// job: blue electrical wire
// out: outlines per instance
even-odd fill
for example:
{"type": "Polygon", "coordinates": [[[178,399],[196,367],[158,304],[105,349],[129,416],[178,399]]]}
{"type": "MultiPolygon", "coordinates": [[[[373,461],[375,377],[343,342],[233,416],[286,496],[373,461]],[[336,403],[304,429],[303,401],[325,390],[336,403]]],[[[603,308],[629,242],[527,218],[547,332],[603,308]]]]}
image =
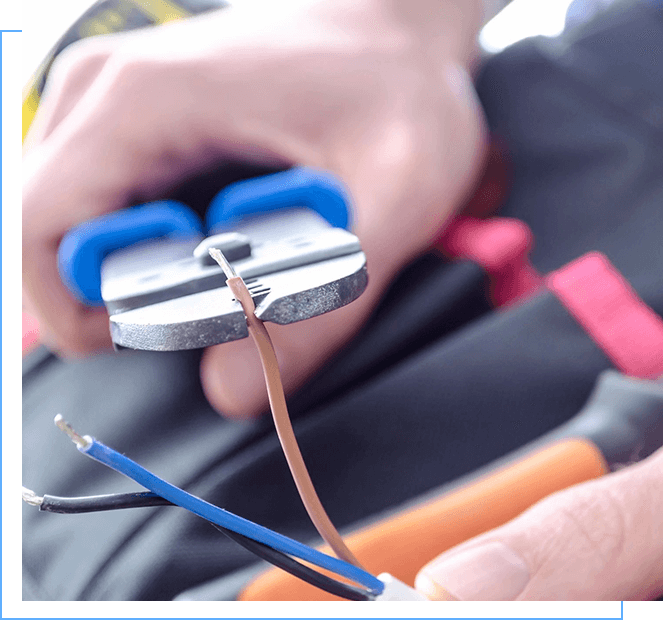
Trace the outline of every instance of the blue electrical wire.
{"type": "Polygon", "coordinates": [[[369,573],[342,560],[329,556],[310,547],[220,508],[185,491],[163,480],[128,458],[89,436],[82,437],[76,433],[67,425],[67,429],[57,424],[70,435],[81,452],[99,462],[132,479],[151,491],[179,506],[211,522],[269,546],[275,549],[347,578],[365,587],[377,597],[384,591],[384,583],[369,573]]]}

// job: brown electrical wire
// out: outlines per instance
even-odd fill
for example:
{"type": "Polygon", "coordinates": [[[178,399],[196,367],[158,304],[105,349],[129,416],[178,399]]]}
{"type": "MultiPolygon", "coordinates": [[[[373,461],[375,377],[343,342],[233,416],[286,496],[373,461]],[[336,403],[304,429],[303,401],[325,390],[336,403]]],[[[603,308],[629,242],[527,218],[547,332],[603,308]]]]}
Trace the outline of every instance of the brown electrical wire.
{"type": "Polygon", "coordinates": [[[271,339],[262,321],[255,316],[255,304],[242,278],[237,275],[219,249],[210,248],[209,253],[223,269],[228,279],[226,283],[242,306],[246,316],[249,333],[253,339],[260,357],[267,388],[270,405],[278,437],[298,491],[307,512],[317,530],[338,557],[358,567],[363,568],[357,559],[347,546],[329,518],[316,492],[300,451],[289,416],[277,358],[271,339]]]}

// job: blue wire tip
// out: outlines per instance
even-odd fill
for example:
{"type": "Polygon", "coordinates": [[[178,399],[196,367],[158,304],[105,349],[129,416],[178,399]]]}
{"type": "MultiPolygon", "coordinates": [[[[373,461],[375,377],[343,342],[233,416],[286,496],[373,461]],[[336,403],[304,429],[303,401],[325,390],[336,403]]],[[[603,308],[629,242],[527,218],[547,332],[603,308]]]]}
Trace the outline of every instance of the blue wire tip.
{"type": "Polygon", "coordinates": [[[54,422],[57,427],[69,436],[76,445],[80,448],[88,448],[92,443],[92,439],[88,436],[82,436],[78,434],[68,422],[66,422],[61,414],[57,414],[54,419],[54,422]]]}

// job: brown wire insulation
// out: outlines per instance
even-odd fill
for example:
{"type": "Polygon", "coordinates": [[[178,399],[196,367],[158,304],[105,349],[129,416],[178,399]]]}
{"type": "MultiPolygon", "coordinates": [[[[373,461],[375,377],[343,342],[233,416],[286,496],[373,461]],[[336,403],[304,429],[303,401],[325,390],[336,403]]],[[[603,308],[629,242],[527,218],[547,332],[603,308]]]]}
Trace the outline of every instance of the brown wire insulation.
{"type": "Polygon", "coordinates": [[[227,279],[227,284],[242,306],[247,319],[248,330],[258,350],[266,383],[271,410],[278,437],[298,491],[307,512],[317,530],[338,557],[360,568],[361,564],[347,546],[329,518],[316,492],[297,442],[288,411],[277,358],[271,339],[262,321],[255,316],[255,304],[241,276],[227,279]]]}

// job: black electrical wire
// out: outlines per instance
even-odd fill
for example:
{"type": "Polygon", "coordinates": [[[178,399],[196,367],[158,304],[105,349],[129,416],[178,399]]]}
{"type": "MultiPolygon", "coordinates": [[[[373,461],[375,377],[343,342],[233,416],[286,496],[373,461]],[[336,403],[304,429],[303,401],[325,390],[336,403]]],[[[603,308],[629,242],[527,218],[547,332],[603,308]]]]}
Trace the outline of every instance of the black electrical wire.
{"type": "MultiPolygon", "coordinates": [[[[286,554],[260,542],[210,522],[210,524],[229,538],[258,557],[308,583],[331,594],[348,600],[363,601],[375,600],[373,596],[364,589],[341,582],[317,571],[303,564],[286,554]]],[[[41,511],[63,514],[76,514],[132,508],[175,505],[152,492],[131,493],[116,494],[70,498],[44,495],[40,502],[34,501],[41,511]]]]}
{"type": "Polygon", "coordinates": [[[312,585],[329,593],[349,600],[362,601],[375,600],[372,596],[364,589],[344,583],[329,577],[301,563],[288,555],[252,539],[212,523],[210,524],[246,549],[262,559],[312,585]]]}
{"type": "Polygon", "coordinates": [[[39,506],[40,511],[63,514],[76,514],[123,509],[128,508],[174,505],[167,500],[151,492],[139,492],[135,493],[114,494],[71,498],[44,495],[39,506]]]}

